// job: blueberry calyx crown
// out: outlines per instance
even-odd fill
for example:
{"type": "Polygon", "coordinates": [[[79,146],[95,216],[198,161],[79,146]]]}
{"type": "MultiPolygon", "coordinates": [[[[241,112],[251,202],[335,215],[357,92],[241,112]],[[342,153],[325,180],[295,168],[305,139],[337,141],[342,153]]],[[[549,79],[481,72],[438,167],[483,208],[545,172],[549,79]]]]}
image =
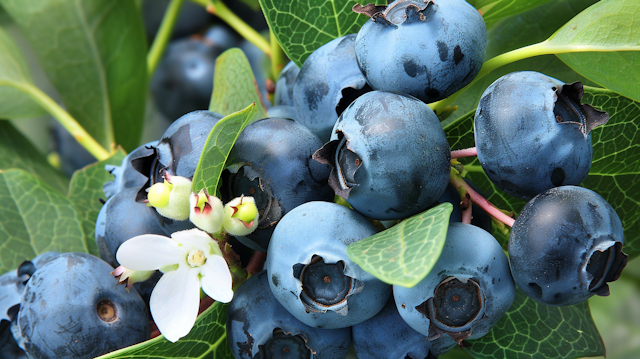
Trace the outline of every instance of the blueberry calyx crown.
{"type": "Polygon", "coordinates": [[[280,327],[273,330],[272,337],[265,343],[259,346],[259,348],[261,355],[260,357],[265,359],[276,358],[290,358],[311,359],[313,353],[311,349],[306,345],[307,341],[301,334],[293,335],[290,333],[285,333],[280,327]]]}
{"type": "Polygon", "coordinates": [[[355,178],[355,173],[362,164],[362,159],[354,152],[348,148],[348,140],[340,131],[338,133],[339,140],[333,140],[327,143],[313,154],[312,158],[321,163],[326,164],[332,167],[329,177],[329,185],[334,190],[335,194],[347,200],[351,190],[358,185],[355,178]]]}
{"type": "Polygon", "coordinates": [[[431,4],[436,5],[432,0],[397,0],[387,6],[378,6],[372,3],[363,6],[359,4],[354,5],[352,9],[355,13],[367,15],[372,19],[372,21],[380,23],[384,25],[397,27],[400,24],[404,23],[408,24],[420,21],[425,21],[427,17],[424,12],[431,4]]]}
{"type": "Polygon", "coordinates": [[[479,318],[483,318],[485,309],[482,289],[475,279],[461,280],[453,276],[449,276],[440,282],[434,291],[434,296],[414,308],[430,320],[429,330],[430,338],[436,339],[443,334],[447,334],[453,338],[456,342],[460,343],[471,335],[471,324],[479,318]]]}
{"type": "Polygon", "coordinates": [[[557,98],[554,108],[554,114],[558,123],[575,123],[579,125],[580,129],[584,136],[589,135],[590,131],[595,128],[608,122],[609,118],[608,113],[597,110],[588,104],[582,104],[581,100],[584,94],[583,84],[580,82],[573,82],[575,83],[565,84],[556,90],[557,98]]]}
{"type": "Polygon", "coordinates": [[[586,264],[586,271],[594,277],[589,285],[589,291],[599,296],[610,296],[609,285],[606,283],[616,281],[620,276],[622,271],[627,263],[628,255],[622,252],[622,242],[617,242],[603,250],[597,249],[593,252],[586,264]]]}
{"type": "Polygon", "coordinates": [[[345,265],[344,261],[339,261],[335,263],[325,263],[324,258],[313,254],[311,261],[307,265],[299,263],[293,266],[294,275],[302,284],[302,290],[300,294],[300,299],[307,313],[322,313],[332,310],[344,316],[348,315],[348,307],[347,298],[351,295],[361,292],[365,284],[345,274],[345,265]]]}

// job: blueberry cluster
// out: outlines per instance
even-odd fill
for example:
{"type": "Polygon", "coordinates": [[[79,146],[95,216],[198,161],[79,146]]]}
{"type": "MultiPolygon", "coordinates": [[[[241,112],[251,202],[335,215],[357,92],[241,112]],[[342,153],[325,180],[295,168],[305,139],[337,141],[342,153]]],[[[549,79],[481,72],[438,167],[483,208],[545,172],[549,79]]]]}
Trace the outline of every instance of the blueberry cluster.
{"type": "MultiPolygon", "coordinates": [[[[46,253],[0,277],[0,356],[8,358],[90,358],[149,338],[150,294],[162,276],[176,268],[155,269],[121,287],[118,251],[127,240],[143,235],[170,236],[195,227],[204,228],[206,241],[220,234],[225,265],[245,267],[258,252],[266,252],[265,269],[246,279],[235,291],[227,315],[227,341],[236,358],[344,358],[353,346],[359,358],[435,358],[457,345],[486,335],[512,305],[517,287],[535,301],[550,306],[574,305],[594,295],[609,295],[608,282],[616,281],[628,260],[623,251],[623,226],[614,209],[597,193],[579,186],[592,166],[591,130],[607,122],[608,115],[582,103],[583,89],[580,83],[567,84],[539,73],[519,72],[506,75],[489,86],[480,99],[474,119],[475,151],[484,171],[495,186],[510,195],[530,200],[515,221],[484,200],[479,188],[461,177],[462,165],[455,158],[437,116],[427,104],[445,98],[469,84],[479,72],[486,50],[486,28],[480,14],[464,0],[396,0],[387,6],[355,5],[354,10],[371,18],[357,34],[350,34],[330,41],[310,55],[301,68],[291,62],[280,74],[268,117],[251,123],[241,132],[226,163],[217,199],[206,193],[191,193],[191,183],[209,134],[223,115],[204,110],[189,112],[188,107],[206,107],[211,93],[213,61],[199,57],[208,50],[214,59],[218,52],[202,39],[172,45],[154,80],[155,95],[170,118],[177,118],[159,139],[135,149],[118,165],[105,168],[115,177],[102,188],[107,199],[99,214],[94,235],[102,259],[79,253],[46,253]],[[431,272],[413,288],[389,285],[352,262],[346,247],[444,202],[453,204],[444,247],[431,272]],[[507,254],[491,233],[494,222],[512,226],[507,254]],[[226,216],[214,224],[190,216],[189,209],[203,216],[217,210],[226,216]],[[176,92],[185,98],[168,99],[163,91],[187,85],[185,78],[200,79],[176,92]],[[242,217],[237,230],[227,220],[234,216],[242,217]],[[241,207],[244,198],[253,206],[241,207]]],[[[210,258],[197,249],[187,254],[192,267],[201,266],[210,258]]]]}

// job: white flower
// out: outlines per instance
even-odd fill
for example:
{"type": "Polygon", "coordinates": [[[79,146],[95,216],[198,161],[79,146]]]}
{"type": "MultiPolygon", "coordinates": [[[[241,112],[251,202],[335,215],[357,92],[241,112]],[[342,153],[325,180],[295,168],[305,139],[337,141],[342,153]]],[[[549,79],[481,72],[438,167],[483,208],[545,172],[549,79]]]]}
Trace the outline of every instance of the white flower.
{"type": "Polygon", "coordinates": [[[131,270],[142,271],[161,269],[164,273],[153,290],[150,300],[150,310],[158,329],[167,339],[173,342],[188,334],[195,323],[198,313],[200,298],[200,287],[209,296],[218,302],[229,303],[233,297],[232,280],[229,268],[216,242],[206,233],[197,229],[193,229],[173,233],[170,237],[150,234],[142,235],[129,239],[120,246],[116,256],[120,264],[131,270]]]}

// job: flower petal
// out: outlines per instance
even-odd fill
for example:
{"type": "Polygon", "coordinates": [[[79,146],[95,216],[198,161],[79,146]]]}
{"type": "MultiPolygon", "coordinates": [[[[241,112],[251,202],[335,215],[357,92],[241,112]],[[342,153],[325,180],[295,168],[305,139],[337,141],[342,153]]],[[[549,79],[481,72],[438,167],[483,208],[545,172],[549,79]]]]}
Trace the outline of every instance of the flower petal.
{"type": "Polygon", "coordinates": [[[155,270],[165,266],[172,265],[186,261],[186,256],[185,249],[181,247],[176,241],[171,238],[164,236],[149,234],[134,237],[124,242],[119,248],[116,255],[118,262],[123,266],[129,269],[138,271],[142,270],[146,271],[151,270],[155,270]]]}
{"type": "Polygon", "coordinates": [[[232,282],[232,277],[227,263],[222,256],[214,255],[209,257],[204,265],[200,267],[202,276],[201,281],[202,288],[206,294],[218,302],[227,303],[231,301],[233,297],[232,282]]]}
{"type": "Polygon", "coordinates": [[[205,253],[211,253],[211,246],[218,246],[215,240],[214,240],[205,232],[199,229],[195,228],[192,229],[175,232],[171,235],[173,239],[184,246],[189,248],[190,250],[194,248],[201,250],[205,253]]]}
{"type": "Polygon", "coordinates": [[[167,340],[175,342],[180,338],[186,336],[190,331],[195,323],[198,313],[200,297],[200,287],[198,277],[199,270],[183,265],[176,270],[165,273],[160,279],[153,290],[150,300],[150,311],[157,327],[167,340]]]}

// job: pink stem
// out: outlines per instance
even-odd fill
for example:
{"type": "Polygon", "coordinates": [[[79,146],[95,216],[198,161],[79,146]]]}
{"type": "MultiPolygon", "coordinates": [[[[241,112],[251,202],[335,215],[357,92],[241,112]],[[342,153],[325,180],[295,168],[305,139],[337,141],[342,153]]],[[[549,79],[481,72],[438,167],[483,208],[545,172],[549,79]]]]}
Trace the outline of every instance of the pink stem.
{"type": "Polygon", "coordinates": [[[480,206],[483,210],[496,219],[510,227],[513,227],[515,220],[501,211],[479,194],[465,182],[455,169],[451,167],[450,183],[458,190],[461,186],[466,190],[469,195],[472,202],[480,206]]]}
{"type": "Polygon", "coordinates": [[[451,157],[452,159],[459,158],[475,156],[477,156],[477,151],[476,147],[474,147],[470,148],[451,151],[451,157]]]}
{"type": "Polygon", "coordinates": [[[469,203],[466,209],[462,211],[462,223],[469,224],[471,224],[472,214],[472,203],[470,200],[469,203]]]}

